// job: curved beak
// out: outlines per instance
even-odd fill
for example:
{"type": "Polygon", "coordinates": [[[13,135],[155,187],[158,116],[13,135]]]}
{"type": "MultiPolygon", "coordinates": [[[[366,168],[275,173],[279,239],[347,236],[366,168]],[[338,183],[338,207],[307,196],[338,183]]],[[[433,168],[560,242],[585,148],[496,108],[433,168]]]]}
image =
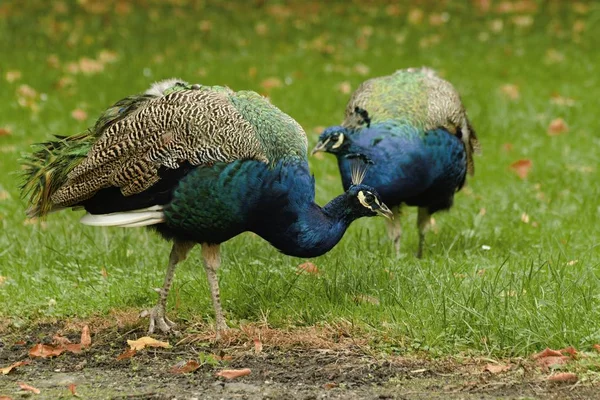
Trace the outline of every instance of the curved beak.
{"type": "Polygon", "coordinates": [[[392,220],[394,219],[394,215],[392,211],[383,203],[381,203],[379,208],[376,211],[377,214],[384,217],[389,219],[392,220]]]}
{"type": "Polygon", "coordinates": [[[327,143],[319,141],[315,146],[311,152],[311,156],[318,152],[323,151],[324,151],[327,143]]]}

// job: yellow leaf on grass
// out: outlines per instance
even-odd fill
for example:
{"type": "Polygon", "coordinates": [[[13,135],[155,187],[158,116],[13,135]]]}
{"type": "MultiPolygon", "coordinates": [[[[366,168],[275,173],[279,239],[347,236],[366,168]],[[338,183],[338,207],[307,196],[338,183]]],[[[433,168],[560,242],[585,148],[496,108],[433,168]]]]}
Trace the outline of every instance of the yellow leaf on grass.
{"type": "Polygon", "coordinates": [[[156,347],[169,348],[170,344],[167,342],[162,342],[147,336],[140,338],[136,340],[127,340],[128,345],[130,346],[131,350],[140,350],[146,347],[156,347]]]}

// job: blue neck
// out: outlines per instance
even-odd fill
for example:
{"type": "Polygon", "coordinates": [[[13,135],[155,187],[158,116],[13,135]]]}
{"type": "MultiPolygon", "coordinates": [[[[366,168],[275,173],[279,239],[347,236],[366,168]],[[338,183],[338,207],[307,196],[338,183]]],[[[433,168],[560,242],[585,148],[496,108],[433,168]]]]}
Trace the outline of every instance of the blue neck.
{"type": "Polygon", "coordinates": [[[270,190],[263,197],[262,206],[258,207],[250,229],[262,237],[286,255],[301,257],[318,257],[331,249],[338,243],[353,220],[359,217],[353,213],[347,195],[343,194],[335,198],[322,208],[314,202],[314,180],[309,174],[308,165],[304,162],[277,167],[276,180],[264,182],[270,190]]]}

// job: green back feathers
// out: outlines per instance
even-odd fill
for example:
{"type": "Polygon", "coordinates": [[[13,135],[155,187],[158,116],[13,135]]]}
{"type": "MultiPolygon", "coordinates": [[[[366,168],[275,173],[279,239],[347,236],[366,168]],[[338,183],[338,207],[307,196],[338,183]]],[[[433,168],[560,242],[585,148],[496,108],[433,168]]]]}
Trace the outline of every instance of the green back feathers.
{"type": "Polygon", "coordinates": [[[391,75],[371,79],[364,82],[352,95],[345,112],[345,118],[342,125],[348,128],[359,129],[367,123],[374,124],[390,120],[394,120],[409,124],[418,128],[427,129],[442,127],[453,134],[460,133],[467,152],[468,170],[471,175],[474,171],[473,154],[479,152],[480,147],[474,130],[468,118],[460,96],[452,84],[438,76],[431,68],[411,68],[397,71],[391,75]],[[369,121],[365,121],[365,110],[368,115],[369,121]]]}
{"type": "Polygon", "coordinates": [[[128,97],[114,104],[101,115],[93,128],[80,135],[42,144],[40,149],[25,159],[26,168],[23,195],[29,198],[30,215],[43,216],[53,208],[73,206],[93,196],[98,190],[111,186],[119,187],[125,196],[142,192],[159,181],[159,168],[177,169],[183,162],[195,165],[211,165],[217,162],[231,162],[238,159],[253,159],[271,164],[288,157],[306,157],[307,142],[305,133],[295,121],[254,92],[234,92],[225,87],[192,85],[176,80],[169,80],[155,84],[143,94],[128,97]]]}
{"type": "Polygon", "coordinates": [[[308,146],[306,134],[300,125],[292,118],[273,105],[265,98],[254,92],[248,91],[241,91],[236,93],[231,99],[234,106],[253,127],[257,138],[260,142],[266,157],[271,163],[287,158],[296,158],[305,159],[307,154],[307,148],[308,146]]]}

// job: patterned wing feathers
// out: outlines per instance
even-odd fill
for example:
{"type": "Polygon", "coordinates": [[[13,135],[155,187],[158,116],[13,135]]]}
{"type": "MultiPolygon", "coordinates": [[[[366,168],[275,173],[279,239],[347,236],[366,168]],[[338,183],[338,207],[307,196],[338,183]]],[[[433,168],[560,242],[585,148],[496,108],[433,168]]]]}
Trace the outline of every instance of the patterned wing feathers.
{"type": "Polygon", "coordinates": [[[138,193],[150,187],[159,180],[158,171],[160,167],[179,168],[180,162],[187,161],[192,165],[211,164],[218,162],[230,162],[237,159],[254,159],[264,162],[268,162],[265,152],[256,136],[255,129],[233,106],[230,99],[232,93],[229,89],[217,90],[199,86],[194,90],[178,90],[163,96],[149,99],[126,116],[107,124],[83,161],[70,171],[67,182],[52,195],[52,202],[62,206],[73,205],[92,196],[96,191],[109,186],[119,187],[125,196],[138,193]]]}

